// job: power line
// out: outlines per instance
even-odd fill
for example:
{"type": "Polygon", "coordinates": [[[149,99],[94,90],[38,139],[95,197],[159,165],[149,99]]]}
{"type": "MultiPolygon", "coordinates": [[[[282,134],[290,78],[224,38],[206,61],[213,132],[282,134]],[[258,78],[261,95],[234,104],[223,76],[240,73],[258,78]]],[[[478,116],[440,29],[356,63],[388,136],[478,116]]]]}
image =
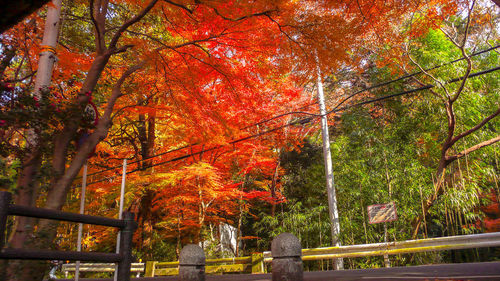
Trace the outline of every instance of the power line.
{"type": "MultiPolygon", "coordinates": [[[[139,160],[133,161],[128,163],[128,165],[134,164],[139,162],[143,162],[153,158],[157,157],[171,153],[187,148],[193,146],[197,145],[197,143],[193,144],[192,144],[181,147],[164,152],[139,160]]],[[[87,176],[91,176],[119,168],[123,166],[120,165],[115,166],[111,167],[110,167],[103,170],[92,173],[87,175],[87,176]]]]}
{"type": "MultiPolygon", "coordinates": [[[[246,129],[263,124],[276,119],[280,118],[284,116],[295,114],[313,115],[317,115],[312,113],[300,111],[291,111],[293,112],[288,112],[274,116],[268,119],[265,119],[256,123],[249,125],[241,129],[246,129]]],[[[303,109],[307,108],[312,105],[314,105],[316,104],[316,100],[315,102],[311,103],[308,104],[299,108],[299,109],[303,109]]]]}
{"type": "MultiPolygon", "coordinates": [[[[340,102],[336,107],[331,110],[332,112],[339,107],[348,100],[357,95],[364,92],[377,88],[391,84],[409,78],[422,74],[425,71],[425,72],[429,71],[448,65],[464,60],[465,60],[465,58],[461,58],[452,61],[435,66],[424,70],[424,71],[420,71],[399,77],[395,79],[384,82],[358,91],[350,95],[340,102]]],[[[500,48],[500,45],[497,45],[490,48],[469,55],[469,57],[472,57],[500,48]]]]}
{"type": "MultiPolygon", "coordinates": [[[[235,140],[229,142],[228,145],[233,145],[240,142],[257,137],[277,131],[286,127],[292,126],[298,124],[305,124],[304,120],[309,118],[298,120],[288,123],[284,125],[280,126],[252,135],[235,140]]],[[[201,151],[190,153],[164,161],[153,164],[147,167],[150,168],[158,166],[169,163],[178,161],[194,156],[207,152],[219,149],[224,147],[226,145],[218,145],[213,147],[201,150],[201,151]]],[[[111,178],[104,178],[99,180],[88,183],[87,186],[97,183],[105,181],[111,178]]],[[[141,170],[139,167],[130,171],[126,172],[127,175],[141,170]]],[[[116,167],[121,167],[120,165],[116,167]]]]}
{"type": "MultiPolygon", "coordinates": [[[[337,112],[344,111],[351,108],[373,103],[392,98],[409,94],[436,87],[437,86],[429,84],[418,88],[409,90],[394,94],[387,95],[377,98],[342,107],[339,107],[344,101],[338,104],[335,109],[331,110],[324,115],[326,115],[337,112]]],[[[304,124],[323,116],[320,114],[309,114],[314,116],[301,119],[255,134],[231,141],[227,144],[235,144],[250,139],[274,132],[284,128],[298,124],[304,124]]],[[[223,145],[217,145],[217,146],[177,157],[148,166],[148,168],[154,167],[188,158],[197,155],[224,147],[223,145]]],[[[467,78],[472,78],[500,70],[500,66],[493,68],[470,74],[467,78]]],[[[447,81],[446,84],[457,82],[462,80],[466,77],[459,77],[447,81]]],[[[107,180],[110,178],[106,178],[90,183],[86,186],[107,180]]],[[[137,168],[126,173],[127,174],[134,173],[142,169],[137,168]]],[[[150,158],[156,157],[155,155],[150,158]]],[[[100,172],[96,172],[95,174],[100,172]]]]}
{"type": "MultiPolygon", "coordinates": [[[[413,73],[398,77],[398,78],[380,83],[358,91],[352,94],[345,98],[335,107],[326,114],[331,113],[341,105],[353,97],[361,93],[365,92],[388,85],[403,80],[419,75],[423,73],[423,71],[419,71],[413,73]]],[[[291,112],[281,114],[268,119],[266,119],[258,123],[245,127],[245,129],[250,127],[271,121],[287,115],[295,114],[314,115],[318,115],[312,113],[297,111],[291,112]]],[[[463,58],[456,59],[424,70],[425,72],[429,71],[464,60],[466,59],[462,57],[463,58]]],[[[493,50],[500,48],[500,44],[489,48],[469,55],[469,57],[474,57],[493,50]]]]}
{"type": "MultiPolygon", "coordinates": [[[[195,144],[191,144],[164,152],[153,155],[143,159],[133,161],[128,163],[128,165],[131,165],[139,162],[143,162],[151,159],[178,151],[184,149],[198,145],[200,144],[198,143],[193,143],[195,144]]],[[[248,126],[241,129],[241,130],[246,129],[265,123],[283,116],[286,115],[290,114],[290,112],[280,115],[276,116],[271,119],[264,120],[254,124],[248,126]]],[[[121,165],[117,165],[115,166],[109,167],[103,170],[98,171],[90,174],[87,176],[91,176],[109,171],[118,169],[118,168],[122,167],[121,165]]],[[[316,115],[310,113],[299,111],[295,111],[291,113],[303,114],[305,114],[316,115]]],[[[315,104],[316,103],[310,103],[298,109],[308,108],[306,107],[308,107],[315,104]]],[[[78,179],[82,177],[77,177],[74,179],[78,179]]]]}
{"type": "MultiPolygon", "coordinates": [[[[338,104],[332,109],[326,113],[327,115],[332,113],[348,100],[359,94],[397,82],[423,73],[423,71],[418,71],[413,73],[399,77],[395,79],[383,82],[364,89],[358,91],[352,94],[345,98],[338,104]]],[[[263,124],[276,119],[289,115],[296,114],[300,114],[314,116],[321,116],[321,115],[313,113],[301,111],[293,111],[277,115],[272,117],[242,128],[242,129],[246,129],[263,124]]],[[[198,145],[198,143],[194,143],[196,144],[191,144],[178,148],[157,154],[151,156],[147,158],[131,162],[128,164],[133,164],[145,161],[161,156],[193,146],[198,145]]],[[[448,65],[464,60],[466,58],[461,58],[451,61],[426,69],[424,71],[429,71],[448,65]]],[[[500,44],[489,48],[469,55],[469,57],[472,57],[480,55],[496,49],[500,48],[500,44]]],[[[107,168],[103,170],[89,174],[90,176],[102,173],[120,168],[122,166],[118,165],[116,166],[107,168]]],[[[307,108],[315,103],[311,103],[298,109],[307,108]]]]}
{"type": "MultiPolygon", "coordinates": [[[[384,96],[370,100],[358,103],[351,105],[344,106],[344,107],[329,111],[326,115],[335,112],[343,111],[347,109],[359,106],[384,100],[399,96],[405,95],[432,88],[436,87],[436,85],[427,84],[419,88],[409,90],[394,94],[384,96]]],[[[490,73],[495,71],[500,70],[500,66],[497,67],[478,72],[469,75],[467,78],[471,78],[479,76],[490,73]]],[[[445,83],[448,84],[460,81],[466,77],[458,77],[460,78],[455,78],[445,83]]]]}
{"type": "MultiPolygon", "coordinates": [[[[413,73],[399,77],[395,79],[383,82],[358,91],[352,94],[345,98],[331,110],[326,113],[328,115],[332,113],[348,100],[357,95],[364,92],[391,84],[423,73],[423,71],[420,71],[413,73]]],[[[276,119],[289,115],[296,114],[309,115],[313,117],[322,116],[318,114],[301,111],[293,111],[277,115],[272,117],[247,126],[241,129],[246,129],[263,124],[276,119]]],[[[195,143],[161,153],[139,160],[134,161],[129,163],[129,165],[145,161],[177,151],[194,146],[199,145],[199,143],[195,143]]],[[[426,69],[424,71],[429,71],[448,65],[464,60],[466,58],[461,58],[451,61],[426,69]]],[[[473,57],[500,48],[500,44],[489,48],[469,55],[469,57],[473,57]]],[[[89,174],[88,176],[94,175],[117,169],[121,167],[121,165],[106,168],[106,169],[89,174]]],[[[298,109],[306,108],[316,103],[310,103],[298,109]]],[[[77,177],[77,179],[81,177],[77,177]]]]}

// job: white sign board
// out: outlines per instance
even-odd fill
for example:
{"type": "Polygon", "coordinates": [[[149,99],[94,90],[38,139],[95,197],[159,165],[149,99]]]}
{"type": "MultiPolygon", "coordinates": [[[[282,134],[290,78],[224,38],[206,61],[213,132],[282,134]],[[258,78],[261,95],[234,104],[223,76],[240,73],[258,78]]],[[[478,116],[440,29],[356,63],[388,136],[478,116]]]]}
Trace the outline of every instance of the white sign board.
{"type": "Polygon", "coordinates": [[[371,205],[367,207],[368,215],[370,224],[385,222],[389,222],[397,220],[396,204],[393,202],[385,204],[383,204],[371,205]]]}

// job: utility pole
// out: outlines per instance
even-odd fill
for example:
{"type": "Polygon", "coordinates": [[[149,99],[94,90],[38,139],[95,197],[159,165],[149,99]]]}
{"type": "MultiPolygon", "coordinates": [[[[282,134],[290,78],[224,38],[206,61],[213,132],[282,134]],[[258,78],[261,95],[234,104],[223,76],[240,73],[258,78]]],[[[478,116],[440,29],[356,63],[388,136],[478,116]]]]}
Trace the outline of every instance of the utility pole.
{"type": "MultiPolygon", "coordinates": [[[[340,225],[337,206],[336,192],[334,185],[334,179],[332,167],[332,160],[331,156],[328,126],[322,79],[318,57],[316,54],[317,66],[317,84],[318,102],[320,110],[321,118],[322,137],[323,145],[324,162],[326,182],[329,210],[329,215],[331,223],[331,228],[332,244],[336,246],[340,246],[340,242],[338,240],[340,232],[340,225]]],[[[344,268],[343,263],[343,258],[334,259],[334,270],[340,270],[344,268]]]]}

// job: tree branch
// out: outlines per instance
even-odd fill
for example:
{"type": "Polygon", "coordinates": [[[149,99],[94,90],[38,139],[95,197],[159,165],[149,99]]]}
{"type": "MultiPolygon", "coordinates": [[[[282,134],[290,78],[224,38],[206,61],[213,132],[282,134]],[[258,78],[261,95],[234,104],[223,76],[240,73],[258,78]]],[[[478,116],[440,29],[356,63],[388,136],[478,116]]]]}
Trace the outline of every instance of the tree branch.
{"type": "Polygon", "coordinates": [[[500,106],[494,113],[483,119],[480,123],[466,131],[454,137],[450,142],[450,146],[457,142],[459,140],[468,135],[469,135],[474,132],[481,128],[491,120],[500,114],[500,106]]]}
{"type": "Polygon", "coordinates": [[[122,95],[121,92],[121,87],[125,80],[131,75],[135,72],[140,69],[144,66],[144,62],[139,64],[132,66],[124,73],[122,75],[113,87],[111,97],[110,97],[108,102],[104,113],[102,119],[106,121],[107,120],[109,121],[115,105],[117,99],[122,95]]]}
{"type": "Polygon", "coordinates": [[[269,10],[261,12],[248,15],[242,16],[238,18],[230,18],[223,15],[214,7],[211,7],[217,15],[226,20],[235,22],[250,18],[252,17],[265,16],[269,17],[269,14],[276,11],[277,10],[269,10]]]}
{"type": "Polygon", "coordinates": [[[135,16],[124,23],[118,30],[114,35],[110,43],[109,47],[110,49],[114,49],[123,32],[129,27],[134,24],[141,20],[155,5],[158,1],[159,0],[151,0],[149,4],[135,16]]]}
{"type": "Polygon", "coordinates": [[[183,9],[191,14],[193,14],[194,11],[193,10],[188,8],[187,6],[177,3],[174,2],[169,0],[163,0],[163,1],[172,5],[180,8],[183,9]]]}
{"type": "Polygon", "coordinates": [[[500,135],[497,136],[489,140],[485,141],[466,149],[459,153],[451,156],[447,156],[446,159],[447,162],[450,163],[453,161],[463,157],[470,153],[475,151],[479,149],[493,144],[500,141],[500,135]]]}
{"type": "MultiPolygon", "coordinates": [[[[100,17],[96,18],[95,13],[95,6],[99,6],[100,5],[93,0],[90,0],[89,7],[91,20],[95,28],[96,32],[96,51],[98,54],[102,54],[106,48],[104,38],[104,30],[100,30],[103,25],[102,21],[104,17],[100,17]]],[[[105,16],[104,19],[105,21],[105,16]]]]}

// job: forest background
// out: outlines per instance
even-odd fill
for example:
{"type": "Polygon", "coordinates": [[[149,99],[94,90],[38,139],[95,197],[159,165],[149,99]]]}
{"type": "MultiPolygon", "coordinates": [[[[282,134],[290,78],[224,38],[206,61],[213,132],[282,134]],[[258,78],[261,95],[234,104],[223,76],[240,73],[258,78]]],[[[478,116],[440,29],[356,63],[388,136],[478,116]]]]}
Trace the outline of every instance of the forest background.
{"type": "MultiPolygon", "coordinates": [[[[47,8],[43,8],[2,34],[0,72],[1,85],[0,140],[1,189],[14,192],[16,203],[78,212],[82,165],[87,161],[89,169],[86,213],[116,217],[122,160],[128,159],[126,208],[136,213],[139,228],[134,237],[136,257],[145,260],[176,260],[183,245],[208,240],[206,251],[211,258],[226,255],[239,256],[268,249],[273,236],[286,231],[297,235],[305,248],[331,245],[315,86],[318,67],[325,82],[336,188],[343,246],[396,240],[499,231],[499,100],[499,5],[492,1],[255,1],[250,4],[242,1],[63,1],[61,26],[52,86],[41,89],[33,89],[47,8]],[[395,201],[399,220],[386,224],[367,224],[366,206],[395,201]],[[230,253],[221,251],[217,234],[222,223],[235,226],[239,246],[230,253]],[[89,106],[99,112],[99,121],[87,113],[89,106]]],[[[75,249],[76,225],[18,219],[10,222],[8,245],[14,247],[54,245],[61,249],[75,249]]],[[[489,260],[499,255],[494,249],[394,256],[393,265],[489,260]]],[[[84,250],[114,251],[116,233],[98,227],[85,227],[84,250]]],[[[36,274],[45,264],[9,263],[11,279],[16,274],[36,274]]],[[[383,266],[383,258],[347,259],[346,268],[383,266]]],[[[319,264],[305,264],[310,269],[318,268],[319,264]]]]}

